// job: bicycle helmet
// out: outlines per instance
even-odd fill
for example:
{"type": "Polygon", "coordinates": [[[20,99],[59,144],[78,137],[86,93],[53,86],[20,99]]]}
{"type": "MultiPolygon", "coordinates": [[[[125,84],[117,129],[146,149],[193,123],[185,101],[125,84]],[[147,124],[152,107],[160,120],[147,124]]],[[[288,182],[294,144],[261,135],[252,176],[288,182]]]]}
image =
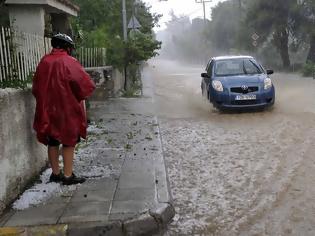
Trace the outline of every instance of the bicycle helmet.
{"type": "Polygon", "coordinates": [[[73,49],[74,47],[74,43],[71,37],[65,34],[59,33],[55,35],[54,35],[51,40],[51,46],[54,48],[58,48],[67,50],[69,48],[73,49]]]}

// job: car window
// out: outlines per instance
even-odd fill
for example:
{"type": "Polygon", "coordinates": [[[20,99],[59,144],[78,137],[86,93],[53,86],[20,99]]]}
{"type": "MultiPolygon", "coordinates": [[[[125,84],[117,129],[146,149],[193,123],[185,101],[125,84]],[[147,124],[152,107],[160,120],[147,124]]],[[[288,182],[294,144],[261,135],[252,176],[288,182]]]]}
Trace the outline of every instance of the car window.
{"type": "Polygon", "coordinates": [[[255,63],[254,65],[254,62],[250,60],[244,60],[244,69],[246,74],[260,74],[261,72],[261,70],[259,68],[255,63]]]}
{"type": "Polygon", "coordinates": [[[206,70],[208,75],[212,76],[212,72],[213,64],[214,64],[213,60],[212,60],[209,65],[207,69],[208,70],[206,70]]]}
{"type": "Polygon", "coordinates": [[[215,66],[215,75],[218,76],[231,76],[235,75],[254,74],[258,74],[262,73],[262,72],[258,66],[253,62],[249,59],[244,59],[240,58],[242,59],[232,59],[222,60],[216,61],[215,66]]]}
{"type": "Polygon", "coordinates": [[[212,61],[211,59],[207,64],[205,71],[206,70],[207,72],[212,61]]]}
{"type": "Polygon", "coordinates": [[[243,67],[243,60],[237,59],[230,59],[228,60],[221,60],[216,62],[215,69],[215,74],[218,76],[235,75],[244,74],[243,67]]]}

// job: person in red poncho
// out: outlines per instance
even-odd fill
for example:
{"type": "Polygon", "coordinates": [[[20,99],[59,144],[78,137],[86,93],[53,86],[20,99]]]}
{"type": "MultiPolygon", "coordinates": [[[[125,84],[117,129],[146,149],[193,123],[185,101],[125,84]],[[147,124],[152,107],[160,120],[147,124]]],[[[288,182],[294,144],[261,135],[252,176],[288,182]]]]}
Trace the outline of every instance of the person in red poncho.
{"type": "Polygon", "coordinates": [[[37,67],[33,82],[32,92],[36,99],[36,109],[33,127],[36,130],[38,141],[48,146],[48,158],[52,169],[52,173],[50,177],[50,182],[61,182],[66,185],[82,183],[86,180],[81,177],[77,177],[73,172],[73,162],[75,145],[79,142],[80,138],[86,138],[87,126],[86,114],[84,104],[84,100],[91,95],[95,88],[95,84],[78,61],[70,55],[74,47],[74,42],[68,35],[62,34],[57,34],[52,37],[51,44],[53,48],[50,54],[45,55],[41,60],[37,67]],[[59,147],[61,143],[63,145],[62,152],[64,167],[64,173],[62,174],[59,168],[59,147]]]}

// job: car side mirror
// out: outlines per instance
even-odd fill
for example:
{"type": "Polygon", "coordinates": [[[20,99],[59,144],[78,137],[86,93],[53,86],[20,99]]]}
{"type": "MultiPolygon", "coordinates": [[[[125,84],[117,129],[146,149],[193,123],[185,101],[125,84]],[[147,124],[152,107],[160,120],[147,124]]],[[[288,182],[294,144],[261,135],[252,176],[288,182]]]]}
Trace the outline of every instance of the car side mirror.
{"type": "Polygon", "coordinates": [[[275,72],[273,70],[269,70],[268,68],[267,73],[267,75],[273,74],[275,72]]]}
{"type": "Polygon", "coordinates": [[[201,73],[201,77],[207,78],[211,78],[210,77],[207,73],[201,73]]]}

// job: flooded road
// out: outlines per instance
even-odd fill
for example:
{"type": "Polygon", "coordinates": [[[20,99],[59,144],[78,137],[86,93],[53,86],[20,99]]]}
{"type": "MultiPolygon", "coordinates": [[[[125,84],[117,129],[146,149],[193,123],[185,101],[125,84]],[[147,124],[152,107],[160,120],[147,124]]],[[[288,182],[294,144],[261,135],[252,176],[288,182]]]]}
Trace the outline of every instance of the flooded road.
{"type": "Polygon", "coordinates": [[[155,103],[160,123],[166,161],[175,208],[177,213],[165,235],[301,235],[315,235],[315,142],[314,138],[315,116],[315,81],[310,78],[302,78],[297,74],[275,74],[271,76],[276,88],[276,102],[274,107],[262,112],[220,113],[201,97],[200,84],[200,74],[205,69],[200,66],[182,65],[169,61],[151,61],[145,72],[153,77],[155,85],[155,103]]]}

